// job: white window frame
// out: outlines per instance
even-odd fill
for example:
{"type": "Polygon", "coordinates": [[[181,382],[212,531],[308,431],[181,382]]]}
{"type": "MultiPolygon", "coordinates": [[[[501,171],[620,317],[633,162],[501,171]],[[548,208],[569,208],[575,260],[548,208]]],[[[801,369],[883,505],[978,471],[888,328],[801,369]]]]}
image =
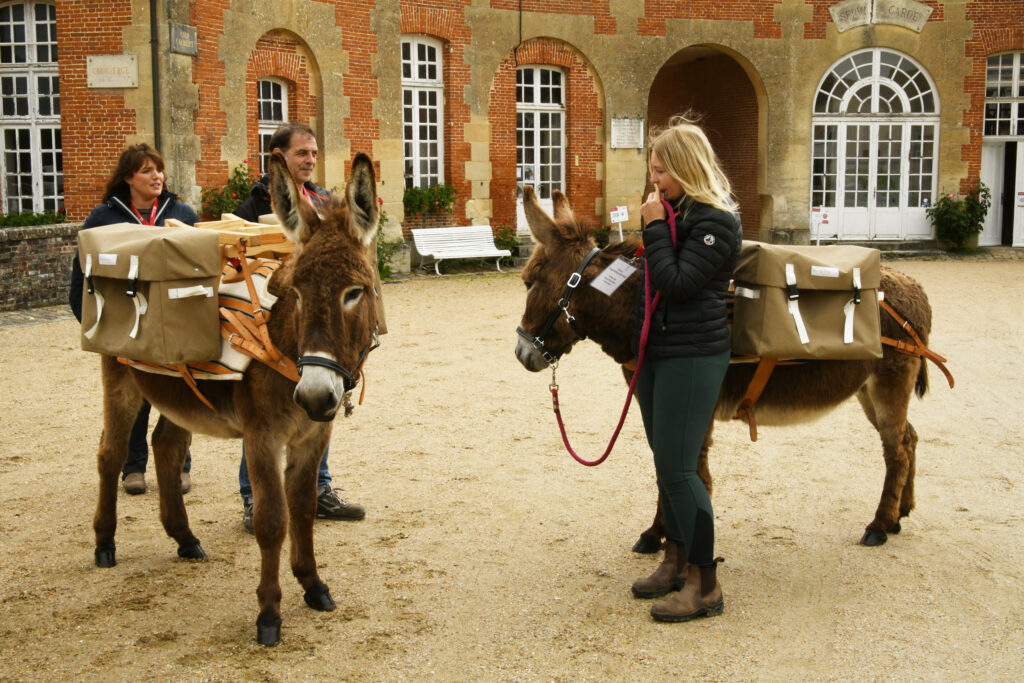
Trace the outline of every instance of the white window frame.
{"type": "Polygon", "coordinates": [[[1024,51],[993,54],[987,58],[986,67],[985,101],[983,131],[985,139],[1010,139],[1024,135],[1024,51]]]}
{"type": "Polygon", "coordinates": [[[272,150],[268,148],[270,138],[278,128],[289,120],[288,113],[288,84],[281,79],[269,77],[257,80],[257,105],[259,152],[259,169],[261,174],[267,173],[270,154],[272,150]],[[264,91],[270,89],[270,97],[265,97],[264,91]]]}
{"type": "Polygon", "coordinates": [[[524,236],[530,234],[522,203],[522,188],[527,184],[533,186],[540,206],[548,212],[552,210],[552,194],[554,190],[564,190],[566,175],[566,84],[569,74],[563,69],[549,64],[519,66],[516,75],[516,170],[517,192],[517,233],[524,236]]]}
{"type": "Polygon", "coordinates": [[[4,146],[0,159],[0,194],[4,214],[26,212],[58,212],[64,209],[63,168],[56,32],[55,4],[47,2],[13,2],[0,5],[10,16],[20,7],[25,15],[22,22],[9,21],[0,26],[0,37],[5,36],[9,39],[0,44],[0,139],[4,146]],[[43,21],[37,21],[37,8],[45,8],[43,21]],[[12,33],[19,27],[24,27],[24,35],[19,36],[12,33]],[[37,61],[41,55],[47,61],[37,61]]]}
{"type": "Polygon", "coordinates": [[[403,152],[405,187],[424,188],[444,183],[444,114],[443,43],[439,40],[428,36],[408,35],[401,38],[401,74],[403,122],[403,152]]]}
{"type": "Polygon", "coordinates": [[[926,238],[933,233],[924,211],[935,199],[940,129],[938,91],[926,70],[906,54],[887,48],[870,48],[849,53],[833,64],[820,81],[813,104],[811,144],[811,182],[809,190],[811,238],[868,239],[926,238]],[[817,223],[822,213],[828,214],[828,225],[817,223]],[[848,136],[853,134],[870,136],[860,140],[848,136]],[[866,214],[856,217],[857,209],[866,214]],[[887,148],[893,156],[882,154],[887,148]]]}

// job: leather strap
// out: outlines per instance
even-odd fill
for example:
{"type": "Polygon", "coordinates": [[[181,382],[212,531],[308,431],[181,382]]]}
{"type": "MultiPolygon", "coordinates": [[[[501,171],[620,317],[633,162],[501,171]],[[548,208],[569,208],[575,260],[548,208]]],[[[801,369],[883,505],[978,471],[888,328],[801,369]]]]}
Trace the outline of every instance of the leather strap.
{"type": "Polygon", "coordinates": [[[948,360],[927,347],[911,324],[898,313],[884,299],[879,302],[880,307],[890,315],[913,340],[913,344],[906,340],[898,340],[883,336],[881,338],[882,343],[893,347],[896,351],[910,355],[916,355],[932,361],[945,376],[950,388],[954,388],[954,379],[944,363],[948,360]]]}
{"type": "Polygon", "coordinates": [[[746,415],[748,422],[751,441],[757,441],[757,427],[754,407],[761,395],[774,369],[778,363],[778,359],[773,357],[763,357],[759,359],[757,367],[743,397],[739,403],[735,417],[739,418],[746,415]]]}
{"type": "Polygon", "coordinates": [[[218,413],[214,407],[198,388],[196,381],[186,363],[176,365],[168,366],[181,374],[182,378],[200,400],[215,413],[218,413]]]}

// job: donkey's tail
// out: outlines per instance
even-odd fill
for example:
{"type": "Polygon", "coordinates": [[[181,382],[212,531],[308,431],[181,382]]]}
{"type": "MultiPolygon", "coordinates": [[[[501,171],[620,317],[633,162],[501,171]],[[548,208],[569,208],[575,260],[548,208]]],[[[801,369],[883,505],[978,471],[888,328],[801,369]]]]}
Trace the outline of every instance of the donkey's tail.
{"type": "Polygon", "coordinates": [[[918,398],[923,398],[929,389],[928,376],[928,364],[926,359],[923,356],[920,360],[920,364],[915,383],[914,391],[918,398]]]}

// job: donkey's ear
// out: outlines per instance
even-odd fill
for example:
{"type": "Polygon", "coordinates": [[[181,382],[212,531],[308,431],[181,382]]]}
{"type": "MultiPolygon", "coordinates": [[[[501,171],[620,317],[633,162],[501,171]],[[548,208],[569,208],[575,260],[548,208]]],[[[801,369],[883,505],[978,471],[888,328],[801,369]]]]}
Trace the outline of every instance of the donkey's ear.
{"type": "Polygon", "coordinates": [[[549,245],[555,240],[558,234],[558,230],[553,220],[539,205],[534,188],[530,185],[523,185],[523,206],[528,225],[533,236],[540,244],[549,245]]]}
{"type": "Polygon", "coordinates": [[[552,194],[553,208],[553,217],[555,222],[559,224],[575,224],[576,220],[568,199],[562,191],[555,189],[552,194]]]}
{"type": "Polygon", "coordinates": [[[369,157],[363,153],[358,153],[353,161],[351,175],[346,188],[346,200],[348,204],[352,221],[352,227],[357,237],[363,244],[368,246],[376,235],[379,213],[373,164],[369,157]]]}
{"type": "Polygon", "coordinates": [[[319,228],[320,218],[310,204],[303,198],[290,173],[283,155],[276,151],[269,158],[270,194],[272,207],[287,237],[300,246],[319,228]]]}

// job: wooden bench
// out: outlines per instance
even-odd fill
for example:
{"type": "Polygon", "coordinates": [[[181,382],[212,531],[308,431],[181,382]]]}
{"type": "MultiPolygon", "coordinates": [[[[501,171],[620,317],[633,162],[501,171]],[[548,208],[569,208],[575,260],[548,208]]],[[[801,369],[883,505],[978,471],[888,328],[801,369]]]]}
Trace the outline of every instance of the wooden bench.
{"type": "Polygon", "coordinates": [[[496,267],[500,273],[500,258],[511,256],[510,250],[496,248],[491,227],[487,225],[410,229],[416,250],[422,257],[420,267],[424,269],[429,262],[434,264],[436,274],[440,274],[439,265],[442,260],[456,258],[496,258],[496,267]]]}

